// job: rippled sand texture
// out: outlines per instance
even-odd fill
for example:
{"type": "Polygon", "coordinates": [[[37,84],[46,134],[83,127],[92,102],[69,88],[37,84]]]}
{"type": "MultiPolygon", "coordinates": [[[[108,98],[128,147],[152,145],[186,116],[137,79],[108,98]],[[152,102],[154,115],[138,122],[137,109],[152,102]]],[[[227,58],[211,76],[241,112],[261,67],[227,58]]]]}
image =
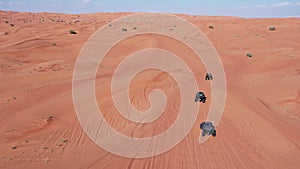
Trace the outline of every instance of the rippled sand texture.
{"type": "MultiPolygon", "coordinates": [[[[127,15],[126,13],[106,13],[82,15],[71,15],[44,13],[37,14],[8,12],[0,11],[0,169],[79,168],[117,168],[138,169],[142,168],[195,169],[245,168],[296,169],[300,167],[300,71],[300,19],[293,18],[275,19],[246,19],[230,17],[212,17],[179,15],[196,25],[209,37],[219,54],[224,66],[227,80],[227,98],[223,117],[217,128],[217,136],[208,140],[204,145],[197,142],[200,134],[199,124],[206,119],[210,104],[210,83],[204,80],[206,71],[202,63],[184,46],[163,36],[145,35],[127,39],[113,48],[100,65],[96,80],[96,96],[106,121],[117,130],[126,135],[134,137],[149,137],[165,131],[177,118],[180,99],[180,92],[174,80],[168,74],[154,69],[141,72],[132,81],[129,92],[131,101],[137,109],[145,111],[151,106],[147,96],[154,89],[159,88],[164,92],[168,100],[165,111],[157,120],[147,124],[138,124],[127,120],[119,114],[113,105],[110,94],[110,80],[115,69],[124,56],[142,47],[154,47],[169,50],[182,58],[189,66],[195,75],[199,87],[206,92],[208,100],[206,104],[201,104],[196,123],[185,139],[168,152],[151,158],[133,159],[120,157],[109,153],[95,145],[84,132],[79,123],[73,106],[72,93],[72,75],[76,59],[85,42],[100,27],[119,17],[127,15]],[[270,31],[268,26],[276,26],[276,31],[270,31]],[[252,58],[246,57],[247,52],[254,54],[252,58]],[[69,34],[70,29],[75,30],[78,34],[69,34]],[[211,24],[215,29],[208,29],[211,24]]],[[[140,26],[137,22],[136,29],[140,26]]]]}

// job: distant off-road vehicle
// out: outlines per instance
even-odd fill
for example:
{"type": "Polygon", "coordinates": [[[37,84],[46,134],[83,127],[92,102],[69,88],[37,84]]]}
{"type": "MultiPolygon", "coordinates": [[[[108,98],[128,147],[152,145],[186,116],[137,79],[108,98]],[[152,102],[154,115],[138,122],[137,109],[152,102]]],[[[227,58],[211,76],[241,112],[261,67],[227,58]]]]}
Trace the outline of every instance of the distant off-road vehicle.
{"type": "Polygon", "coordinates": [[[202,122],[200,125],[200,129],[202,130],[202,134],[201,134],[203,138],[205,135],[212,135],[214,138],[216,135],[216,131],[214,126],[212,122],[202,122]]]}
{"type": "Polygon", "coordinates": [[[206,80],[213,80],[213,77],[211,73],[206,73],[205,81],[206,80]]]}
{"type": "Polygon", "coordinates": [[[201,102],[205,103],[206,101],[206,97],[204,93],[202,92],[198,92],[196,93],[195,102],[201,102]]]}
{"type": "Polygon", "coordinates": [[[276,28],[274,26],[270,26],[272,27],[269,27],[270,32],[271,31],[275,31],[276,28]]]}

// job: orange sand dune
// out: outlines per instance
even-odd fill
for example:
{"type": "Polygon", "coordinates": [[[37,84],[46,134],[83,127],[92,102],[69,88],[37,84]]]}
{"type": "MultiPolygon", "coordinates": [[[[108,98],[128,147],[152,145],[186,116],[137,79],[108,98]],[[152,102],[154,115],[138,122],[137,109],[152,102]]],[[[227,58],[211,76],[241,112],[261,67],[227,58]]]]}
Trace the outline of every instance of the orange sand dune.
{"type": "MultiPolygon", "coordinates": [[[[223,117],[217,129],[217,137],[211,138],[204,144],[197,143],[200,132],[199,125],[206,117],[211,103],[201,104],[197,122],[186,138],[170,151],[154,157],[141,159],[133,159],[116,156],[102,149],[92,142],[84,132],[79,123],[73,106],[72,93],[72,75],[75,62],[83,45],[97,29],[115,19],[129,13],[122,13],[74,15],[43,13],[37,14],[0,11],[0,149],[0,168],[6,169],[63,168],[136,168],[205,169],[245,168],[296,169],[300,167],[300,71],[300,18],[273,19],[248,19],[229,17],[214,17],[179,15],[199,27],[210,39],[215,46],[223,63],[227,79],[227,98],[223,117]],[[79,33],[73,36],[68,31],[72,29],[79,33]],[[276,31],[269,31],[269,26],[276,26],[276,31]],[[252,52],[253,58],[246,57],[247,52],[252,52]],[[215,29],[209,29],[208,25],[213,25],[215,29]]],[[[198,85],[210,95],[210,85],[202,79],[206,72],[201,62],[193,57],[185,47],[160,36],[145,35],[138,37],[126,39],[121,45],[114,47],[101,64],[102,70],[97,73],[96,87],[98,104],[106,112],[111,112],[104,115],[109,124],[127,136],[144,137],[159,134],[171,125],[177,117],[176,106],[180,102],[179,93],[174,80],[167,74],[156,70],[145,71],[137,75],[130,86],[130,97],[133,104],[140,110],[145,110],[150,106],[147,98],[150,91],[155,88],[161,88],[167,96],[168,102],[165,113],[158,119],[152,123],[144,125],[135,124],[123,118],[112,105],[109,91],[110,77],[123,56],[143,47],[155,47],[170,50],[182,58],[195,72],[198,85]]]]}

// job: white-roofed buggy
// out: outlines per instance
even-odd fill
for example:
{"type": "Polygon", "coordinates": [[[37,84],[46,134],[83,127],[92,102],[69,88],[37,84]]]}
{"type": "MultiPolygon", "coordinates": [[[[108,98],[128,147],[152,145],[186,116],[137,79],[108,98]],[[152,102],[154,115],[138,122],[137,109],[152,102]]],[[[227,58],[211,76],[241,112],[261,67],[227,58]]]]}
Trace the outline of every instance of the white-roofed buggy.
{"type": "Polygon", "coordinates": [[[204,93],[202,92],[198,92],[196,93],[195,102],[201,102],[205,103],[206,101],[206,97],[204,93]]]}

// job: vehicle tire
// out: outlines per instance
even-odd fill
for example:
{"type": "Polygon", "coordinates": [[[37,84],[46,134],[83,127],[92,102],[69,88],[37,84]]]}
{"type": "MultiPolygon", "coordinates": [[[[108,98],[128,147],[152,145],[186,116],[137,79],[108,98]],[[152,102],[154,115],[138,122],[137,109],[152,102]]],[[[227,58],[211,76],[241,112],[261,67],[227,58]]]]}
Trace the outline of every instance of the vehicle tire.
{"type": "Polygon", "coordinates": [[[212,134],[213,137],[217,136],[216,135],[216,129],[212,134]]]}
{"type": "Polygon", "coordinates": [[[203,123],[200,124],[200,129],[203,129],[203,123]]]}

